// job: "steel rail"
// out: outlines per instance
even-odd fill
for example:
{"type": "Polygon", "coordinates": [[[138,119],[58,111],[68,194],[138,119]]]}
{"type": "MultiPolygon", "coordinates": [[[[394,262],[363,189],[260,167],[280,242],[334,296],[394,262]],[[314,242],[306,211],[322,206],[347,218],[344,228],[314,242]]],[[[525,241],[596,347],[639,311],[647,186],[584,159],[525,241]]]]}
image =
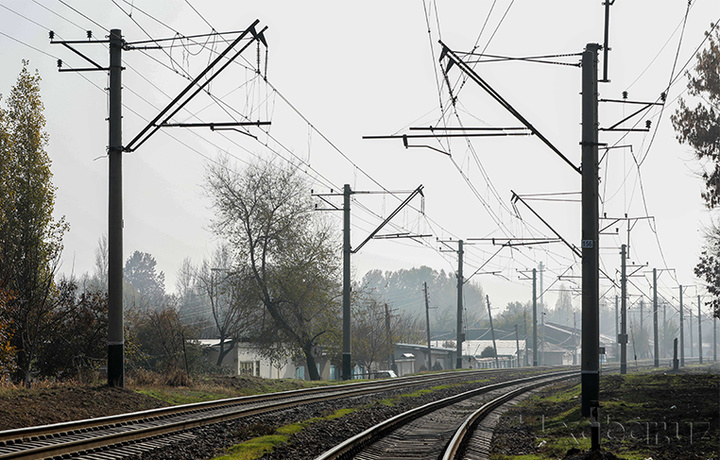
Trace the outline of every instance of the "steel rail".
{"type": "Polygon", "coordinates": [[[485,393],[510,386],[531,382],[542,379],[547,379],[550,375],[574,377],[578,375],[578,369],[569,371],[563,371],[558,373],[538,375],[484,386],[426,404],[397,415],[382,422],[348,439],[317,457],[316,460],[331,460],[352,458],[355,454],[366,446],[379,439],[388,433],[422,416],[463,400],[485,393]]]}
{"type": "Polygon", "coordinates": [[[0,459],[37,459],[91,451],[108,446],[135,442],[157,436],[180,432],[200,426],[287,408],[309,403],[367,394],[440,381],[446,383],[448,379],[459,379],[467,376],[496,374],[523,368],[491,369],[461,372],[448,372],[371,382],[362,382],[279,392],[270,394],[241,397],[162,408],[120,415],[4,431],[0,432],[0,459]]]}
{"type": "Polygon", "coordinates": [[[562,376],[551,379],[538,382],[518,388],[496,398],[486,403],[470,415],[465,420],[457,430],[448,444],[441,458],[443,460],[455,460],[465,447],[477,424],[498,408],[519,395],[539,387],[548,385],[563,380],[580,377],[577,373],[576,375],[562,376]]]}

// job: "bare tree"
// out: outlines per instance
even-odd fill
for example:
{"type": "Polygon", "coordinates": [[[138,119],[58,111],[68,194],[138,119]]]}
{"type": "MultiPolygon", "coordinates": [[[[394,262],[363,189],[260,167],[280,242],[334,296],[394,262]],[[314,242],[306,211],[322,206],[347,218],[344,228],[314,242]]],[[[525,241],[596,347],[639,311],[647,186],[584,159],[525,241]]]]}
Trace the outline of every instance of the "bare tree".
{"type": "Polygon", "coordinates": [[[211,315],[220,341],[219,346],[220,350],[216,364],[220,366],[226,355],[233,349],[252,323],[251,316],[254,312],[247,302],[252,302],[252,298],[246,297],[246,289],[242,289],[243,285],[240,281],[241,277],[232,269],[229,248],[223,245],[217,248],[210,260],[205,259],[194,275],[197,284],[210,308],[211,315]]]}
{"type": "Polygon", "coordinates": [[[318,345],[335,334],[326,333],[337,326],[339,281],[339,253],[334,230],[314,209],[307,184],[293,166],[282,167],[262,161],[250,165],[242,171],[234,170],[225,158],[207,167],[206,181],[208,194],[212,198],[216,216],[213,225],[214,231],[230,243],[236,272],[244,274],[238,278],[243,282],[248,279],[252,281],[252,289],[248,289],[263,308],[268,320],[264,327],[271,332],[273,347],[264,350],[287,347],[304,356],[310,378],[315,381],[320,378],[315,359],[318,345]]]}

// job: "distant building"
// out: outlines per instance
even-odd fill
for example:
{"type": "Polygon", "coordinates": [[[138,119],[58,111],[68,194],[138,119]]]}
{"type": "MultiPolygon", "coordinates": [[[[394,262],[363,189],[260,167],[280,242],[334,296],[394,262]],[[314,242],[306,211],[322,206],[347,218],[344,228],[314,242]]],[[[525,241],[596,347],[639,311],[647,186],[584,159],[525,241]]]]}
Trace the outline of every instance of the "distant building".
{"type": "MultiPolygon", "coordinates": [[[[233,375],[250,375],[258,377],[273,379],[282,378],[290,378],[307,379],[305,363],[299,363],[292,360],[287,360],[283,362],[272,362],[261,354],[255,345],[247,342],[240,342],[225,356],[222,362],[222,366],[231,370],[233,375]]],[[[198,341],[202,347],[205,359],[212,363],[216,363],[219,355],[219,339],[202,339],[198,341]]],[[[324,356],[317,356],[318,371],[322,379],[329,380],[336,378],[336,370],[324,356]]]]}
{"type": "MultiPolygon", "coordinates": [[[[493,340],[483,340],[474,339],[463,341],[463,368],[493,368],[497,367],[495,357],[481,357],[484,350],[489,347],[493,349],[493,340]]],[[[496,340],[495,343],[497,347],[498,363],[500,368],[518,367],[518,345],[519,347],[519,363],[524,364],[526,349],[524,341],[518,341],[514,340],[496,340]]],[[[455,348],[455,341],[433,341],[433,345],[443,345],[452,347],[453,351],[455,348]]]]}
{"type": "MultiPolygon", "coordinates": [[[[424,344],[413,344],[397,343],[394,349],[394,358],[397,369],[396,372],[398,376],[406,375],[418,372],[422,370],[427,370],[428,360],[428,347],[424,344]]],[[[455,366],[455,360],[456,350],[433,343],[430,351],[431,357],[431,370],[442,370],[453,369],[455,366]]]]}

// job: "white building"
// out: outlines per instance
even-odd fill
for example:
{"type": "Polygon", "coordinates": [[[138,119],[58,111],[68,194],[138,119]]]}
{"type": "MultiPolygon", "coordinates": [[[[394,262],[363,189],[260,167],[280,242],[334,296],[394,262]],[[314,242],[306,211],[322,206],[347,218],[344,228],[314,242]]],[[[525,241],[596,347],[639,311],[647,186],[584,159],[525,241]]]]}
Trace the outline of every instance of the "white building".
{"type": "MultiPolygon", "coordinates": [[[[245,342],[241,342],[236,344],[233,348],[224,358],[221,365],[232,370],[233,375],[250,375],[265,378],[305,378],[305,367],[302,365],[298,365],[288,360],[284,362],[272,362],[260,354],[256,347],[249,343],[245,342]]],[[[205,359],[212,363],[216,363],[220,352],[220,339],[201,339],[198,340],[204,351],[205,359]]]]}

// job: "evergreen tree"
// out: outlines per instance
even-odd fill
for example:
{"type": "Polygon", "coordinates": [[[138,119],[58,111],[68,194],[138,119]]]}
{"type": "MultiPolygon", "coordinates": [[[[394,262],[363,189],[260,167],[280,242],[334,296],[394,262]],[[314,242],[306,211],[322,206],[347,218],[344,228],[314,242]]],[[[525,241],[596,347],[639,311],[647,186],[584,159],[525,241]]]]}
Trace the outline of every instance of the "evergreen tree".
{"type": "MultiPolygon", "coordinates": [[[[672,116],[672,121],[678,140],[691,146],[703,169],[702,178],[705,182],[705,190],[702,197],[707,207],[712,210],[720,207],[720,113],[717,109],[720,105],[720,29],[713,23],[710,31],[706,32],[708,45],[698,53],[694,72],[687,72],[688,80],[687,84],[689,99],[681,98],[678,108],[672,116]],[[696,102],[695,108],[691,108],[690,98],[696,102]]],[[[706,246],[695,269],[695,274],[707,283],[707,290],[714,296],[710,303],[713,307],[715,316],[720,317],[720,229],[716,225],[708,234],[706,246]]]]}
{"type": "Polygon", "coordinates": [[[23,60],[23,67],[6,103],[7,108],[0,107],[0,291],[5,291],[10,297],[2,314],[11,321],[10,331],[12,346],[17,350],[15,379],[28,382],[39,345],[51,325],[49,319],[55,306],[52,296],[54,288],[54,276],[62,247],[62,235],[68,228],[63,219],[56,223],[52,216],[56,190],[52,183],[51,161],[45,149],[48,144],[48,135],[44,130],[45,125],[44,108],[40,95],[40,77],[37,72],[33,75],[27,70],[28,62],[23,60]]]}

